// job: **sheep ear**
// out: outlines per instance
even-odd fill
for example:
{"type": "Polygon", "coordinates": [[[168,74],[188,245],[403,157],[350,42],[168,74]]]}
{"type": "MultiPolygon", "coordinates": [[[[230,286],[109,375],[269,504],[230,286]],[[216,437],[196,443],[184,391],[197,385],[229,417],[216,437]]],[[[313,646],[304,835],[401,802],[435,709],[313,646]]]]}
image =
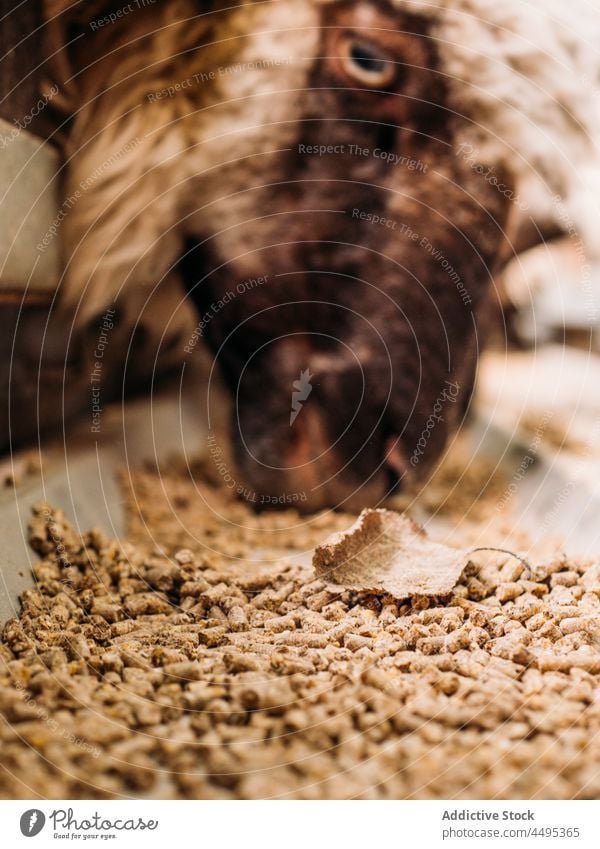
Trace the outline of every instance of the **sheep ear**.
{"type": "Polygon", "coordinates": [[[0,115],[12,123],[13,119],[27,115],[38,100],[38,76],[36,70],[43,59],[40,42],[36,34],[43,22],[42,13],[38,3],[30,2],[18,5],[12,0],[0,0],[0,90],[2,94],[0,109],[0,115]]]}
{"type": "Polygon", "coordinates": [[[122,3],[118,4],[111,0],[97,0],[90,2],[87,0],[42,0],[41,7],[45,19],[50,20],[57,16],[61,16],[66,20],[73,20],[79,18],[93,18],[109,12],[111,8],[116,8],[119,4],[122,8],[122,3]]]}
{"type": "MultiPolygon", "coordinates": [[[[78,45],[80,37],[85,35],[86,50],[83,61],[86,66],[94,55],[88,51],[90,40],[90,21],[98,20],[123,6],[122,0],[41,0],[41,3],[27,4],[36,7],[43,23],[42,37],[45,60],[43,67],[42,87],[48,88],[55,87],[59,93],[53,95],[53,107],[65,116],[75,113],[81,105],[80,88],[82,58],[79,54],[78,45]]],[[[11,2],[11,0],[0,0],[0,4],[4,2],[11,2]]]]}
{"type": "Polygon", "coordinates": [[[44,66],[44,76],[47,87],[52,86],[56,88],[58,93],[53,99],[53,106],[66,116],[76,111],[77,97],[74,68],[69,48],[69,44],[72,37],[70,31],[74,24],[76,15],[75,10],[81,5],[70,0],[44,0],[41,4],[44,23],[43,34],[44,51],[48,58],[44,66]]]}

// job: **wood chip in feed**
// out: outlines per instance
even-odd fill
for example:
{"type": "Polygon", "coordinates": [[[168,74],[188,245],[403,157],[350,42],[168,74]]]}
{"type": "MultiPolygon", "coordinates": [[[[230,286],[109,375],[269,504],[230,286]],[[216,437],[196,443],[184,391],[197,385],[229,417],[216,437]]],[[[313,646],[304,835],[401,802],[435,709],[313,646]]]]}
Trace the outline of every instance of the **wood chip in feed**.
{"type": "Polygon", "coordinates": [[[313,561],[317,576],[331,584],[337,584],[346,589],[388,594],[398,600],[416,596],[442,596],[452,591],[468,562],[469,553],[430,541],[424,530],[406,515],[383,509],[365,509],[351,528],[335,535],[316,548],[313,561]]]}

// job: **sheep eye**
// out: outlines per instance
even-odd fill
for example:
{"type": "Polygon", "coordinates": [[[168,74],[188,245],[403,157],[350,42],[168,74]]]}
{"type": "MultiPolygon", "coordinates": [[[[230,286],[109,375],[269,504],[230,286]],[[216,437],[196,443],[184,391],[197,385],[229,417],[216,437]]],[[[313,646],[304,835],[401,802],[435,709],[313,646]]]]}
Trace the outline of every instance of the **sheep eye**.
{"type": "Polygon", "coordinates": [[[396,66],[385,53],[379,50],[377,46],[349,37],[341,41],[341,59],[343,69],[353,80],[369,87],[380,88],[392,82],[396,72],[396,66]]]}
{"type": "Polygon", "coordinates": [[[385,60],[378,56],[369,48],[359,44],[353,44],[350,49],[350,60],[363,72],[370,74],[381,74],[386,68],[387,64],[385,60]]]}

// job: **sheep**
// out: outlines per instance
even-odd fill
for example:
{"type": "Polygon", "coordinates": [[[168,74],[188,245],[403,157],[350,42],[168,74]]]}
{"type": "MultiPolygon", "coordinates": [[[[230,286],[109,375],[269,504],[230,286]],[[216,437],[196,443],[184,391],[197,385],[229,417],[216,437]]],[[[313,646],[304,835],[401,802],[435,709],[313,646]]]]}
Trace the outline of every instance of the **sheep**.
{"type": "MultiPolygon", "coordinates": [[[[181,281],[199,313],[198,338],[208,345],[235,401],[231,429],[240,477],[265,494],[302,493],[306,508],[374,506],[394,488],[429,470],[467,411],[500,271],[519,251],[548,234],[576,232],[594,253],[600,190],[600,13],[582,0],[567,5],[561,0],[287,0],[201,4],[188,0],[78,3],[46,0],[47,31],[63,48],[55,53],[64,109],[70,116],[65,143],[64,194],[78,196],[62,227],[65,267],[61,288],[62,304],[82,323],[133,293],[181,281]]],[[[182,345],[182,361],[194,357],[197,345],[182,345]]]]}

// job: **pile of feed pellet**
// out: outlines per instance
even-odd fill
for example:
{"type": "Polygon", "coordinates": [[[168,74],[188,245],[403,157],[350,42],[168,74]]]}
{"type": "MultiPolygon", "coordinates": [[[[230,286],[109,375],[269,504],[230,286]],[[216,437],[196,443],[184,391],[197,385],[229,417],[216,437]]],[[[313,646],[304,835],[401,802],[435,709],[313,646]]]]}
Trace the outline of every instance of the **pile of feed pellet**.
{"type": "Polygon", "coordinates": [[[333,590],[314,576],[309,551],[331,531],[350,526],[354,517],[335,514],[304,520],[291,511],[256,515],[245,505],[175,474],[158,476],[147,472],[135,476],[130,504],[130,541],[120,545],[94,530],[80,538],[59,512],[39,505],[31,526],[31,541],[42,560],[35,566],[36,588],[23,594],[21,616],[7,623],[0,646],[0,796],[5,797],[101,798],[105,797],[214,798],[597,798],[600,792],[600,566],[553,556],[525,563],[504,553],[476,552],[451,596],[398,602],[388,597],[333,590]]]}

